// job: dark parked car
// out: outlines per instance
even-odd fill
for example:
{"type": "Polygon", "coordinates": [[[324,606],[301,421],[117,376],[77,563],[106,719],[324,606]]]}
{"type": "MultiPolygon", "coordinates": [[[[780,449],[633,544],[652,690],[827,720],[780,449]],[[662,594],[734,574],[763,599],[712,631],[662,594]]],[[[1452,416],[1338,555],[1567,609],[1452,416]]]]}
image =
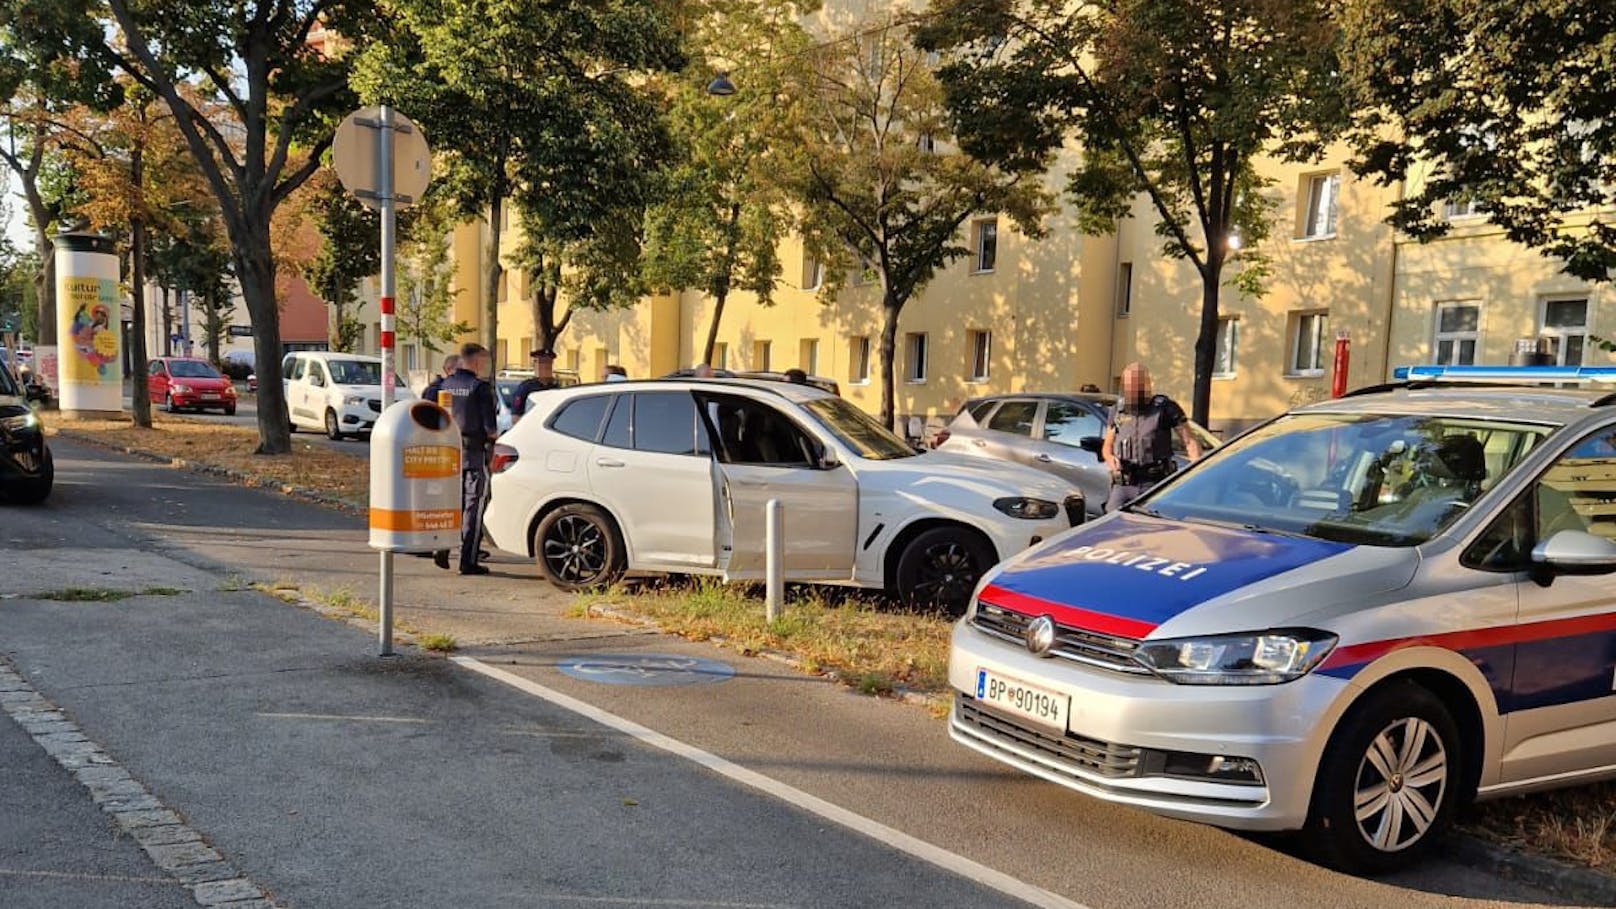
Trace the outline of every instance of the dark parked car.
{"type": "Polygon", "coordinates": [[[37,386],[24,386],[7,367],[0,366],[0,500],[26,505],[37,504],[49,496],[54,481],[54,466],[41,421],[30,405],[43,397],[37,386]]]}

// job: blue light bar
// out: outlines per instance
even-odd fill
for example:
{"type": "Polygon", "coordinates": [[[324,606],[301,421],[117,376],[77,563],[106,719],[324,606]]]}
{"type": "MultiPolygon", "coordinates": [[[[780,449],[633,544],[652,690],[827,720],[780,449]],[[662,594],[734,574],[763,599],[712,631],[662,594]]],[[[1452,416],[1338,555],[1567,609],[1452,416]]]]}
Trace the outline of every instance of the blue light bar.
{"type": "Polygon", "coordinates": [[[1394,377],[1399,380],[1412,381],[1441,381],[1510,384],[1535,383],[1616,383],[1616,366],[1461,366],[1416,365],[1396,367],[1394,377]]]}

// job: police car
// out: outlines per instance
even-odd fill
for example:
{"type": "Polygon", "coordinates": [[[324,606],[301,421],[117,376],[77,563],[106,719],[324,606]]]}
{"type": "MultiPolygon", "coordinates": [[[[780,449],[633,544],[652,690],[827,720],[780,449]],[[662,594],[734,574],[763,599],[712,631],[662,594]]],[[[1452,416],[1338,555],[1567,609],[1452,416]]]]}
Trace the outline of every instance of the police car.
{"type": "Polygon", "coordinates": [[[1377,874],[1410,864],[1433,844],[1465,801],[1616,777],[1616,517],[1616,394],[1543,384],[1616,382],[1616,368],[1413,367],[1398,371],[1401,381],[1293,411],[1248,432],[1119,512],[1070,531],[1008,560],[985,576],[953,637],[949,679],[957,694],[950,734],[971,749],[1089,795],[1179,818],[1248,830],[1300,830],[1327,865],[1377,874]]]}

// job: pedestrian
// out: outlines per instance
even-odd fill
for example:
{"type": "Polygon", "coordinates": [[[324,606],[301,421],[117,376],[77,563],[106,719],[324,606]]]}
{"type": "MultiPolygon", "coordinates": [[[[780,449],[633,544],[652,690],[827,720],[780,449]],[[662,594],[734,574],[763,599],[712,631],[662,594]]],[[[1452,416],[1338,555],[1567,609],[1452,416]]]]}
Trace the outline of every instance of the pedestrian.
{"type": "MultiPolygon", "coordinates": [[[[483,533],[482,520],[489,478],[489,461],[493,444],[499,433],[495,392],[492,384],[482,376],[489,370],[489,355],[487,349],[478,344],[468,343],[462,347],[456,371],[442,381],[441,390],[451,395],[450,410],[462,437],[462,516],[459,572],[463,575],[485,575],[490,570],[478,563],[479,549],[483,533]]],[[[435,563],[442,569],[449,569],[448,550],[435,552],[435,563]]]]}
{"type": "Polygon", "coordinates": [[[808,385],[808,375],[804,370],[797,368],[792,368],[785,371],[784,377],[787,382],[793,384],[804,385],[808,385]]]}
{"type": "Polygon", "coordinates": [[[1102,458],[1110,468],[1112,484],[1105,511],[1110,513],[1128,504],[1175,470],[1172,436],[1176,431],[1190,461],[1198,460],[1201,454],[1200,446],[1189,430],[1188,420],[1182,408],[1166,395],[1154,395],[1150,373],[1141,363],[1131,363],[1123,371],[1121,379],[1123,395],[1113,408],[1102,442],[1102,458]]]}
{"type": "Polygon", "coordinates": [[[606,366],[604,370],[604,381],[610,383],[628,381],[628,375],[626,369],[620,365],[612,364],[606,366]]]}
{"type": "Polygon", "coordinates": [[[531,351],[531,359],[534,375],[518,384],[513,395],[510,407],[512,414],[513,422],[520,419],[524,414],[528,404],[528,398],[531,394],[560,387],[554,372],[555,352],[548,348],[540,348],[531,351]]]}
{"type": "Polygon", "coordinates": [[[437,393],[440,389],[443,381],[453,374],[458,367],[460,362],[459,354],[450,354],[443,359],[441,375],[433,377],[422,393],[422,398],[433,403],[437,403],[437,393]]]}

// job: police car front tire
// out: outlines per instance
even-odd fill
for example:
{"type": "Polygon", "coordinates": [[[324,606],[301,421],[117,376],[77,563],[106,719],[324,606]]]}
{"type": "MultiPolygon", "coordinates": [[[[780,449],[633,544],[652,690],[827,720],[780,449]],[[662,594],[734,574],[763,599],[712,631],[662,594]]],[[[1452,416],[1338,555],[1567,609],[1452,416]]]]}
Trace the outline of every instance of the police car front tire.
{"type": "Polygon", "coordinates": [[[1416,864],[1440,839],[1450,825],[1463,789],[1464,745],[1450,710],[1429,690],[1412,682],[1401,682],[1372,691],[1347,714],[1327,745],[1316,782],[1307,835],[1316,857],[1325,864],[1353,874],[1383,875],[1416,864]]]}
{"type": "Polygon", "coordinates": [[[561,506],[547,514],[535,530],[533,544],[534,557],[548,580],[562,590],[577,591],[610,586],[622,577],[626,567],[625,548],[615,521],[603,509],[590,504],[574,503],[561,506]]]}

